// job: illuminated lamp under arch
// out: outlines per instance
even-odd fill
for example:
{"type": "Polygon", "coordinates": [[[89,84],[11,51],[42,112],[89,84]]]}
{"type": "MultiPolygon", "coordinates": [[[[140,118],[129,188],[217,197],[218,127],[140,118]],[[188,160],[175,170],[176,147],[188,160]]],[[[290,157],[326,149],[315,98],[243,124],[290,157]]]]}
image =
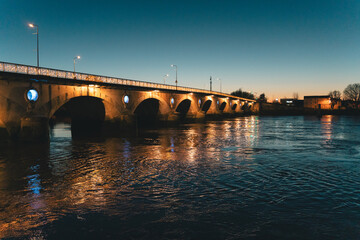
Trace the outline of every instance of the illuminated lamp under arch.
{"type": "Polygon", "coordinates": [[[123,98],[123,102],[126,104],[128,104],[130,100],[129,96],[127,95],[126,94],[123,98]]]}
{"type": "Polygon", "coordinates": [[[39,94],[37,90],[32,88],[32,89],[27,90],[26,95],[26,99],[30,102],[36,102],[38,100],[39,96],[39,94]]]}

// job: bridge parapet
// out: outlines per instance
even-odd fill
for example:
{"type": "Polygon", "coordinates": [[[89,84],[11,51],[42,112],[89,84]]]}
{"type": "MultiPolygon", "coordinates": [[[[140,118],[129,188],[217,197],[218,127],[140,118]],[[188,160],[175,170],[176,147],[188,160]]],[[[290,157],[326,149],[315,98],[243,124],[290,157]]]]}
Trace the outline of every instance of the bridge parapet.
{"type": "Polygon", "coordinates": [[[114,84],[149,88],[163,90],[169,90],[186,92],[199,93],[210,95],[214,95],[219,96],[232,98],[250,102],[255,102],[255,100],[248,99],[239,97],[224,93],[214,91],[210,91],[202,89],[179,86],[142,81],[120,78],[104,76],[82,73],[66,71],[62,70],[39,67],[24,65],[17,64],[4,62],[0,62],[0,71],[5,72],[17,73],[21,74],[36,75],[59,78],[80,81],[110,84],[114,84]]]}

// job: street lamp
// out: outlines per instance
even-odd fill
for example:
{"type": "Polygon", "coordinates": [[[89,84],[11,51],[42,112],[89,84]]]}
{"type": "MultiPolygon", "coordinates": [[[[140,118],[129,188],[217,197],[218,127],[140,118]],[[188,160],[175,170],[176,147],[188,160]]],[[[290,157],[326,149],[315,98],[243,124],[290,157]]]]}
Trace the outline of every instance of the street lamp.
{"type": "Polygon", "coordinates": [[[80,56],[76,56],[76,58],[75,56],[73,60],[74,64],[74,79],[75,77],[75,66],[76,60],[82,58],[80,56]]]}
{"type": "Polygon", "coordinates": [[[178,84],[177,75],[177,65],[171,64],[171,67],[175,67],[176,69],[176,82],[175,80],[176,86],[176,91],[177,89],[177,82],[178,84]]]}
{"type": "Polygon", "coordinates": [[[31,23],[30,23],[27,25],[31,28],[35,28],[36,26],[36,33],[33,33],[37,35],[37,66],[39,69],[39,26],[35,24],[31,23]]]}
{"type": "Polygon", "coordinates": [[[216,79],[220,81],[220,92],[222,92],[222,80],[219,78],[216,79]]]}
{"type": "Polygon", "coordinates": [[[165,85],[165,81],[168,76],[169,78],[169,74],[165,74],[167,75],[164,75],[164,83],[165,85]]]}

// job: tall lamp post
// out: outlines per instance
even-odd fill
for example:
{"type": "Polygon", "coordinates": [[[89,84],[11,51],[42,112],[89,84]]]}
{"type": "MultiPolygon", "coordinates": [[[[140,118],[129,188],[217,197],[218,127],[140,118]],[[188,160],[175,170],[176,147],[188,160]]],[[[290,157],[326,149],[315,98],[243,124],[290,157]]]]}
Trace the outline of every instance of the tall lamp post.
{"type": "Polygon", "coordinates": [[[176,71],[176,78],[175,82],[176,86],[176,91],[177,89],[177,82],[178,84],[177,75],[177,65],[171,64],[171,67],[175,67],[176,71]]]}
{"type": "Polygon", "coordinates": [[[165,83],[165,81],[168,76],[169,78],[169,74],[165,74],[167,75],[164,75],[164,80],[163,78],[164,81],[164,85],[165,83]]]}
{"type": "Polygon", "coordinates": [[[76,58],[75,56],[73,60],[74,66],[74,79],[75,77],[75,71],[76,73],[75,68],[76,60],[82,58],[80,56],[76,56],[76,58]]]}
{"type": "Polygon", "coordinates": [[[36,28],[36,33],[33,33],[37,35],[37,66],[39,69],[39,26],[35,24],[31,23],[27,25],[31,28],[36,28]]]}
{"type": "Polygon", "coordinates": [[[220,92],[222,92],[222,80],[219,78],[216,79],[220,81],[220,92]]]}

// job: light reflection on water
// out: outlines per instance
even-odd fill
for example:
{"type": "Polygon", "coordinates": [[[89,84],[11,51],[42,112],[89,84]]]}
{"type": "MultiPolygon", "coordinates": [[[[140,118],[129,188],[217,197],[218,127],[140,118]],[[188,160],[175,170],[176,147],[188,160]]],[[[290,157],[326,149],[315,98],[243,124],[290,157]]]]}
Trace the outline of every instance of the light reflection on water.
{"type": "Polygon", "coordinates": [[[174,128],[148,130],[135,137],[83,140],[71,140],[70,125],[56,125],[52,132],[50,144],[0,146],[0,238],[70,238],[189,238],[232,239],[245,238],[262,239],[266,238],[301,239],[328,238],[357,239],[360,234],[359,165],[360,153],[360,118],[327,116],[318,117],[263,117],[252,116],[235,119],[199,124],[189,124],[174,128]]]}

